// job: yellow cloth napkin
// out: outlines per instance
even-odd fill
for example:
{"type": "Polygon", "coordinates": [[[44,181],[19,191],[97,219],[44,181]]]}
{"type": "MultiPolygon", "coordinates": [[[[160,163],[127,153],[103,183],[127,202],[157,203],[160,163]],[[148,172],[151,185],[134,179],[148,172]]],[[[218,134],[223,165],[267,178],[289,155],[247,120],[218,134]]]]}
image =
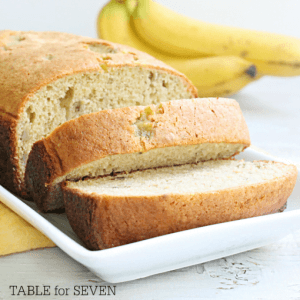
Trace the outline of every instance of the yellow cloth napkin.
{"type": "Polygon", "coordinates": [[[55,244],[39,231],[15,213],[1,202],[0,203],[0,256],[20,252],[41,248],[51,247],[55,247],[55,244]]]}

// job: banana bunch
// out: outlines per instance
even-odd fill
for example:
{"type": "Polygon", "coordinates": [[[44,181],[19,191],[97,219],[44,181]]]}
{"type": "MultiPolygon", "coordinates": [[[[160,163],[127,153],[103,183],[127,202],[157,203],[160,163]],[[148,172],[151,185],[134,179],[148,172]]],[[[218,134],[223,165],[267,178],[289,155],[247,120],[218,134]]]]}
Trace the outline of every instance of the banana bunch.
{"type": "Polygon", "coordinates": [[[97,23],[98,34],[100,38],[130,46],[147,53],[166,63],[186,75],[198,89],[199,97],[216,96],[224,96],[234,94],[248,84],[264,75],[291,76],[300,74],[300,40],[295,38],[211,24],[192,19],[181,15],[151,0],[111,0],[99,13],[97,23]]]}

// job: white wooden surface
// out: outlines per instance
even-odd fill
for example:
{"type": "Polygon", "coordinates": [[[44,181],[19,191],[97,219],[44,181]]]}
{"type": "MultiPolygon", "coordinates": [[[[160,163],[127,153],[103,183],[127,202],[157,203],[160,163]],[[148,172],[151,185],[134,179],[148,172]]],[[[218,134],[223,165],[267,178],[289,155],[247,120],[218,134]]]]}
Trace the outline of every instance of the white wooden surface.
{"type": "MultiPolygon", "coordinates": [[[[109,297],[115,299],[260,299],[300,299],[300,229],[269,246],[199,265],[120,284],[110,284],[102,281],[85,268],[70,258],[58,248],[39,250],[0,258],[0,299],[94,299],[98,297],[109,297]],[[92,295],[75,297],[72,293],[75,285],[84,286],[116,286],[116,295],[106,296],[92,295]],[[50,285],[51,296],[12,296],[11,285],[24,286],[32,285],[37,286],[50,285]],[[70,288],[69,296],[54,296],[54,286],[70,288]]],[[[300,165],[300,78],[270,78],[266,77],[251,85],[233,97],[239,102],[248,123],[253,144],[276,156],[288,158],[300,165]]],[[[280,1],[252,0],[250,6],[248,1],[226,0],[199,1],[187,0],[183,1],[177,0],[169,1],[160,1],[186,14],[203,20],[288,34],[300,37],[298,13],[300,6],[299,0],[280,1]]],[[[95,36],[95,20],[98,10],[106,1],[102,0],[70,1],[47,0],[39,1],[2,0],[0,12],[0,29],[60,30],[88,36],[95,36]]]]}
{"type": "MultiPolygon", "coordinates": [[[[0,278],[1,286],[0,299],[22,299],[27,297],[21,296],[12,296],[9,285],[40,285],[50,285],[53,292],[55,285],[73,290],[74,285],[84,286],[108,285],[116,286],[114,299],[229,299],[300,299],[300,230],[269,246],[210,262],[130,282],[115,284],[106,283],[95,276],[84,267],[76,263],[59,249],[39,250],[7,257],[2,257],[0,261],[1,273],[0,278]]],[[[51,299],[74,299],[74,296],[66,297],[52,295],[44,298],[51,299]]],[[[84,299],[95,299],[96,296],[84,296],[84,299]]]]}

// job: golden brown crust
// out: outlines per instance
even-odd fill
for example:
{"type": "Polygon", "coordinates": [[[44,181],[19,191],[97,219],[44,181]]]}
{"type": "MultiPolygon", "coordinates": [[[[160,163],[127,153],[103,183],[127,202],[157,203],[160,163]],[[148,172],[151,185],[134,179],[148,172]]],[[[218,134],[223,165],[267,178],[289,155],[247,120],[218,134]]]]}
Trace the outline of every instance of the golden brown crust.
{"type": "Polygon", "coordinates": [[[0,159],[0,165],[4,171],[5,176],[1,176],[0,183],[14,192],[19,193],[24,192],[22,196],[26,196],[23,180],[20,178],[17,145],[16,127],[25,104],[33,95],[37,91],[42,87],[60,78],[78,73],[95,72],[104,72],[103,68],[110,67],[121,68],[125,66],[147,68],[165,71],[180,77],[193,97],[197,97],[197,90],[185,76],[172,68],[145,53],[141,52],[130,47],[117,44],[102,40],[83,37],[65,33],[53,32],[13,31],[5,30],[0,32],[0,127],[1,135],[7,139],[2,141],[2,149],[7,149],[7,144],[11,145],[9,151],[4,152],[0,159]],[[106,50],[102,53],[97,52],[99,46],[104,46],[106,50]]]}
{"type": "Polygon", "coordinates": [[[153,114],[148,115],[148,120],[153,126],[153,135],[149,138],[136,136],[134,124],[144,111],[146,107],[141,106],[107,110],[82,116],[65,123],[52,132],[48,137],[35,143],[29,156],[25,178],[27,186],[39,208],[44,211],[55,209],[54,198],[58,199],[59,186],[53,187],[52,184],[55,179],[68,173],[78,167],[111,155],[150,151],[155,148],[161,148],[182,145],[191,145],[203,143],[233,143],[242,144],[246,147],[250,145],[250,139],[248,129],[238,104],[235,100],[227,99],[193,99],[165,102],[158,106],[152,105],[150,107],[153,114]]]}
{"type": "Polygon", "coordinates": [[[288,173],[282,177],[262,183],[217,191],[195,194],[173,194],[133,197],[112,196],[92,194],[87,194],[78,189],[68,188],[64,182],[63,187],[66,211],[69,221],[74,231],[86,245],[90,249],[96,250],[114,247],[162,235],[203,226],[273,213],[279,211],[284,206],[294,187],[297,175],[297,168],[291,164],[288,173]]]}

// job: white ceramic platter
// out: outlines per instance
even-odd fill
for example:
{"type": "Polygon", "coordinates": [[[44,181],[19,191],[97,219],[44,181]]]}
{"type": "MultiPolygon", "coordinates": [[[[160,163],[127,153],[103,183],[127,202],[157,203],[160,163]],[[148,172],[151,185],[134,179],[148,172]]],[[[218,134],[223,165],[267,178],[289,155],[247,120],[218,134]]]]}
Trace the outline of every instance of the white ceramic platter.
{"type": "MultiPolygon", "coordinates": [[[[65,214],[46,214],[38,213],[34,203],[27,201],[22,201],[0,186],[0,200],[55,242],[61,249],[74,259],[85,266],[105,281],[114,283],[132,280],[217,259],[263,246],[269,244],[300,228],[300,176],[298,176],[296,186],[288,202],[288,207],[284,212],[258,217],[218,224],[171,234],[106,250],[92,251],[86,249],[71,229],[65,214]]],[[[252,149],[248,149],[238,157],[247,160],[279,160],[273,157],[265,155],[252,149]]]]}

